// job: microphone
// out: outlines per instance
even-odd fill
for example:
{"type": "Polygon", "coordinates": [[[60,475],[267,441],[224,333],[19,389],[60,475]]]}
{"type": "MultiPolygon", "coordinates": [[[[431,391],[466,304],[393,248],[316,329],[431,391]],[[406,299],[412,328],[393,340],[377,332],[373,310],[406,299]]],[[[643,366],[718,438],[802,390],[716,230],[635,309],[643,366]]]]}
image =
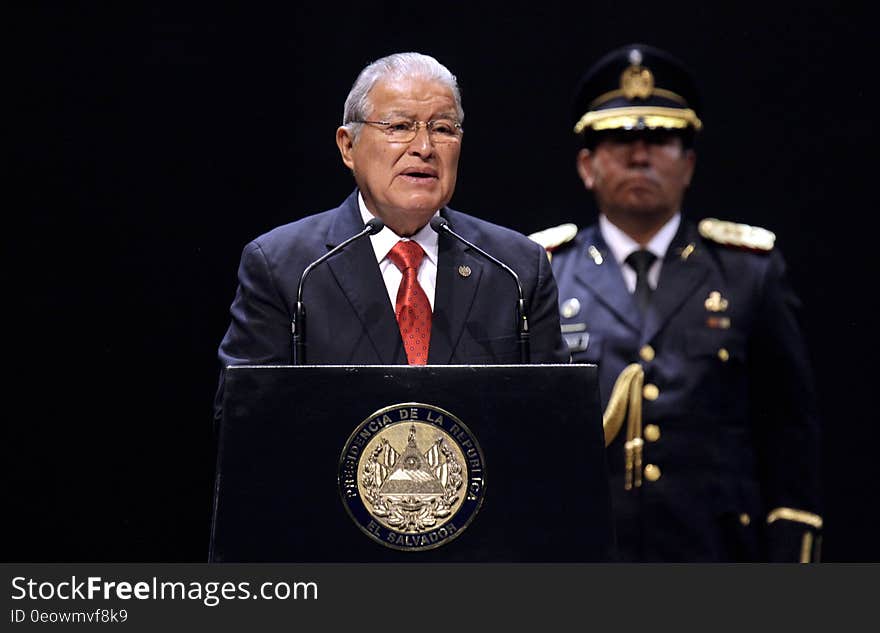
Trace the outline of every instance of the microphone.
{"type": "Polygon", "coordinates": [[[362,230],[339,244],[310,264],[304,269],[298,286],[295,313],[291,326],[293,337],[293,365],[302,365],[306,363],[305,352],[305,332],[306,318],[305,309],[302,299],[304,285],[306,278],[314,268],[342,250],[350,244],[368,235],[374,235],[381,231],[385,225],[381,219],[374,217],[367,222],[362,230]]]}
{"type": "Polygon", "coordinates": [[[430,227],[439,234],[446,233],[464,244],[509,274],[513,279],[518,292],[517,311],[518,346],[520,351],[520,359],[522,364],[530,363],[529,330],[528,321],[524,306],[523,290],[517,274],[505,264],[453,231],[446,219],[438,215],[430,219],[430,227]]]}

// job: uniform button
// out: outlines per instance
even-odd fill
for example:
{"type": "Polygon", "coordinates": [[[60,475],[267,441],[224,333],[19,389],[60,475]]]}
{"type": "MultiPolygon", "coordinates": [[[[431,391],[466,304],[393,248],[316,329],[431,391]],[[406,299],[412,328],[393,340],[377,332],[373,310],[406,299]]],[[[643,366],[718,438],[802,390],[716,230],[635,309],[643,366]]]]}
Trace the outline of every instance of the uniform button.
{"type": "Polygon", "coordinates": [[[640,349],[639,354],[642,360],[649,362],[653,360],[655,356],[655,351],[651,345],[645,345],[640,349]]]}
{"type": "Polygon", "coordinates": [[[727,349],[725,348],[720,348],[717,353],[718,358],[723,362],[727,362],[729,359],[730,355],[727,349]]]}
{"type": "Polygon", "coordinates": [[[644,398],[650,401],[654,401],[659,397],[660,391],[658,387],[655,384],[649,383],[643,386],[643,394],[644,398]]]}
{"type": "Polygon", "coordinates": [[[751,523],[750,515],[746,513],[743,513],[739,515],[739,521],[742,526],[747,526],[751,523]]]}
{"type": "Polygon", "coordinates": [[[576,298],[570,298],[563,303],[561,309],[561,313],[564,318],[572,318],[580,312],[581,306],[580,301],[576,298]]]}
{"type": "Polygon", "coordinates": [[[659,440],[661,433],[658,425],[652,424],[648,424],[644,429],[644,436],[647,441],[651,442],[655,442],[659,440]]]}
{"type": "Polygon", "coordinates": [[[644,469],[644,475],[647,480],[653,482],[657,481],[661,476],[661,472],[659,467],[653,464],[647,464],[644,469]]]}

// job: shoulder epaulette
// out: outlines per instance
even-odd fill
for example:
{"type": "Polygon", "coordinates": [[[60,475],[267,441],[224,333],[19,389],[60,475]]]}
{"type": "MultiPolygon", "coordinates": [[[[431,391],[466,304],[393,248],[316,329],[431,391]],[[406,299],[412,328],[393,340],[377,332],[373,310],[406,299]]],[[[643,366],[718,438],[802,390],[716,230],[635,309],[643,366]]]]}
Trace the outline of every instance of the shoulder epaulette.
{"type": "Polygon", "coordinates": [[[578,227],[572,223],[567,223],[548,228],[528,235],[528,237],[542,246],[549,253],[551,253],[560,247],[574,239],[578,231],[578,227]]]}
{"type": "Polygon", "coordinates": [[[705,238],[720,244],[756,251],[769,251],[773,249],[776,237],[774,233],[766,229],[745,224],[725,221],[714,218],[708,218],[701,220],[698,226],[699,233],[705,238]]]}

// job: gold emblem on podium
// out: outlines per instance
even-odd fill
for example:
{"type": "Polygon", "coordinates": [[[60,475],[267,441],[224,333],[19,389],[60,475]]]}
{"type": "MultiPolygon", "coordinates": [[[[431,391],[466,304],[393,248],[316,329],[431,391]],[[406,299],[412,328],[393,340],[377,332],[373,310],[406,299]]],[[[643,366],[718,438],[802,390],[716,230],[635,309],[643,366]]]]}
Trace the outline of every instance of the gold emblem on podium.
{"type": "Polygon", "coordinates": [[[447,411],[422,403],[404,403],[390,406],[372,414],[357,427],[348,440],[341,456],[339,476],[340,493],[348,513],[362,531],[379,543],[395,549],[414,551],[430,549],[443,545],[458,536],[472,521],[482,502],[485,485],[485,468],[482,453],[476,440],[464,424],[447,411]]]}

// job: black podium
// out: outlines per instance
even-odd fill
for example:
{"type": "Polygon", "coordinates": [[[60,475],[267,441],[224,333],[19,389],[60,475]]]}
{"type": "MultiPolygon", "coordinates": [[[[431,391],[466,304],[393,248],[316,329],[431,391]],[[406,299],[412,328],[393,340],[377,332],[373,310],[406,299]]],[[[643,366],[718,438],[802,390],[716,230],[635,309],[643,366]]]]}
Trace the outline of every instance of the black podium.
{"type": "Polygon", "coordinates": [[[595,365],[507,365],[503,366],[235,366],[227,369],[222,422],[220,427],[210,552],[211,562],[582,562],[610,560],[614,538],[595,365]]]}

